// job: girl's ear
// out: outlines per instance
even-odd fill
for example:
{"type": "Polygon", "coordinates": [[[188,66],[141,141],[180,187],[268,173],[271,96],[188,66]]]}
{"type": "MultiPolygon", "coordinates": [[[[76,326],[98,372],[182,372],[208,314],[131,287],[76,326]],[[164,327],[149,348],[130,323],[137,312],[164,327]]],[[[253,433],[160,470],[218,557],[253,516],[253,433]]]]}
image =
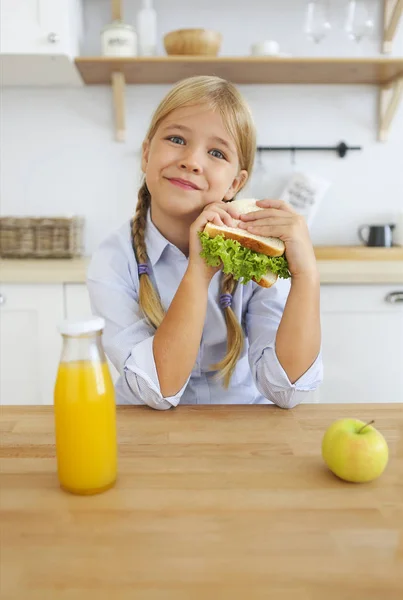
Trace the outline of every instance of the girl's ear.
{"type": "Polygon", "coordinates": [[[149,150],[150,145],[149,140],[145,140],[142,145],[142,151],[141,168],[143,173],[145,174],[148,162],[149,150]]]}
{"type": "Polygon", "coordinates": [[[239,190],[243,188],[248,178],[248,172],[245,170],[241,170],[234,180],[224,197],[224,200],[232,200],[239,190]]]}

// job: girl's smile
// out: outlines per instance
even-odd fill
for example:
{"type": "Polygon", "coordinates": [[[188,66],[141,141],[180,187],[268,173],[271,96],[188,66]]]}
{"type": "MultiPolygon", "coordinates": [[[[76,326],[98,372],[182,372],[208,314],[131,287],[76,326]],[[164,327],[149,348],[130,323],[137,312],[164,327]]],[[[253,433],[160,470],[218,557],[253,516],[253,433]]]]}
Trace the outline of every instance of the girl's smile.
{"type": "Polygon", "coordinates": [[[200,190],[200,188],[195,184],[187,180],[179,178],[167,178],[170,183],[183,189],[190,190],[200,190]]]}

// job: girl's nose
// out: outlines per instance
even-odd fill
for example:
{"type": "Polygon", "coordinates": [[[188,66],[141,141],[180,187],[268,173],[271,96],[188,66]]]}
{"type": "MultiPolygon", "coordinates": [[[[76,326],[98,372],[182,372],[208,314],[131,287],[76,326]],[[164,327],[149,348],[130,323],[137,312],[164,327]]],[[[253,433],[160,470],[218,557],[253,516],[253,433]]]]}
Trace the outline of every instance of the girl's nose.
{"type": "Polygon", "coordinates": [[[197,164],[183,163],[181,165],[181,169],[184,170],[188,170],[197,173],[201,172],[201,168],[197,164]]]}
{"type": "Polygon", "coordinates": [[[188,170],[193,172],[198,173],[202,171],[202,168],[200,162],[194,153],[189,153],[186,157],[182,157],[180,164],[180,168],[183,170],[188,170]]]}

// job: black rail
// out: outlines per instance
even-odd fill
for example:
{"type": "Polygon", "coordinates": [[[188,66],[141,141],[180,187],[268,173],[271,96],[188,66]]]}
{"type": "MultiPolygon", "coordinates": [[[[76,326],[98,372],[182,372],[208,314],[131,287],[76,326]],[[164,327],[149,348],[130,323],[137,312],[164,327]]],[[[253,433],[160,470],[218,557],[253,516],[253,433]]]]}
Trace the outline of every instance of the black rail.
{"type": "Polygon", "coordinates": [[[287,151],[293,153],[301,151],[329,151],[336,152],[340,158],[344,158],[349,151],[361,151],[363,147],[359,146],[348,146],[345,142],[341,142],[335,146],[257,146],[257,152],[264,152],[269,151],[273,152],[282,151],[287,151]]]}

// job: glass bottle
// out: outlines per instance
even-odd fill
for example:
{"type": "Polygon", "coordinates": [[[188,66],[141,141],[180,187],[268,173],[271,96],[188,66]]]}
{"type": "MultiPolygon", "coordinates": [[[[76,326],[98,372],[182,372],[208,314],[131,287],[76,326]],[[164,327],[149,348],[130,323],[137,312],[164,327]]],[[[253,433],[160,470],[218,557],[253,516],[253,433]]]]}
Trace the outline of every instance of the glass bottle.
{"type": "Polygon", "coordinates": [[[72,493],[85,495],[100,493],[112,487],[116,481],[117,467],[116,409],[114,388],[102,344],[102,332],[105,321],[97,316],[84,321],[65,321],[60,327],[60,332],[63,338],[63,347],[54,392],[54,403],[56,446],[58,477],[62,488],[72,493]]]}

